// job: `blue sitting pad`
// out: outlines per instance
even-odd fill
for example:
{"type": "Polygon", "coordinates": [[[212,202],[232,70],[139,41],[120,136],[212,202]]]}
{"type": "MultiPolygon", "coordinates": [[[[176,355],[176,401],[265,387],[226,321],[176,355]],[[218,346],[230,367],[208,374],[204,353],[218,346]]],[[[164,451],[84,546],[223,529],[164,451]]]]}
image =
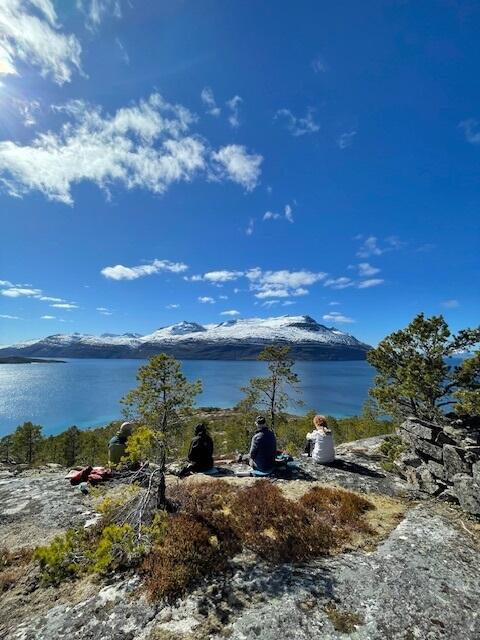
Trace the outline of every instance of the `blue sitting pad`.
{"type": "Polygon", "coordinates": [[[252,469],[250,473],[251,476],[256,477],[267,477],[271,475],[273,473],[274,469],[273,468],[270,470],[265,472],[257,469],[252,469]]]}
{"type": "Polygon", "coordinates": [[[209,475],[210,476],[214,475],[218,475],[220,472],[218,468],[216,467],[212,467],[211,469],[201,472],[205,475],[209,475]]]}

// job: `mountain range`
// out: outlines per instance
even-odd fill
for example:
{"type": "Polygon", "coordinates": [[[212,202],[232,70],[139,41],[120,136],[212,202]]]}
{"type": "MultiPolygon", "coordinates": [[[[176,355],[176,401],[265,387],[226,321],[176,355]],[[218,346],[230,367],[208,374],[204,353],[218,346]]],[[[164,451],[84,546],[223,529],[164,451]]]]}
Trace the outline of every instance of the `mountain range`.
{"type": "Polygon", "coordinates": [[[129,333],[120,335],[108,333],[97,336],[77,333],[51,335],[42,339],[32,340],[0,348],[0,356],[95,358],[145,358],[161,352],[167,353],[181,359],[230,360],[254,360],[265,346],[275,344],[291,346],[292,357],[297,360],[364,360],[370,347],[352,336],[333,327],[329,328],[315,321],[312,317],[305,315],[231,320],[217,324],[201,324],[185,321],[159,329],[148,335],[129,333]]]}

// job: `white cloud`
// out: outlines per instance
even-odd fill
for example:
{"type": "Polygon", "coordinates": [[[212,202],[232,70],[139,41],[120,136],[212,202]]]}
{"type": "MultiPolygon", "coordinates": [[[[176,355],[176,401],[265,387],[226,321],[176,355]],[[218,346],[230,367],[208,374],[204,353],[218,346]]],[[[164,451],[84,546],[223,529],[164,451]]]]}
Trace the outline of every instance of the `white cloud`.
{"type": "Polygon", "coordinates": [[[322,272],[313,272],[305,270],[297,271],[280,270],[276,271],[263,271],[257,267],[246,272],[246,276],[250,282],[250,290],[254,291],[257,298],[283,298],[307,295],[308,291],[305,287],[313,284],[325,278],[326,274],[322,272]]]}
{"type": "Polygon", "coordinates": [[[345,132],[340,135],[337,140],[337,146],[342,150],[347,148],[353,144],[354,138],[357,133],[356,131],[351,131],[349,132],[345,132]]]}
{"type": "Polygon", "coordinates": [[[167,306],[166,304],[166,309],[172,310],[180,308],[180,305],[178,304],[168,304],[167,306]]]}
{"type": "Polygon", "coordinates": [[[36,124],[36,112],[40,110],[40,102],[37,100],[27,100],[14,98],[12,101],[14,105],[17,109],[22,119],[23,123],[25,127],[30,127],[36,124]]]}
{"type": "Polygon", "coordinates": [[[203,279],[209,282],[214,283],[223,283],[235,280],[244,275],[244,273],[240,271],[217,270],[219,271],[208,272],[204,274],[203,279]]]}
{"type": "Polygon", "coordinates": [[[298,137],[306,134],[315,133],[320,130],[320,126],[314,121],[314,110],[311,108],[307,109],[305,117],[297,117],[289,110],[284,108],[277,111],[275,115],[275,119],[282,119],[286,124],[286,128],[293,136],[298,137]]]}
{"type": "Polygon", "coordinates": [[[315,73],[325,73],[328,69],[328,67],[324,59],[321,55],[317,55],[312,62],[311,65],[315,73]]]}
{"type": "Polygon", "coordinates": [[[448,299],[450,300],[446,300],[441,303],[444,308],[451,309],[459,307],[459,304],[458,300],[454,299],[448,299]]]}
{"type": "Polygon", "coordinates": [[[49,0],[1,0],[0,5],[0,75],[20,75],[19,63],[37,67],[43,77],[50,76],[57,84],[61,85],[70,81],[74,71],[80,71],[81,46],[76,37],[70,34],[65,34],[61,32],[53,2],[49,0]]]}
{"type": "Polygon", "coordinates": [[[367,262],[362,262],[357,265],[358,270],[360,277],[363,277],[372,276],[380,272],[379,268],[374,267],[367,262]]]}
{"type": "Polygon", "coordinates": [[[273,306],[274,305],[279,304],[280,301],[278,300],[265,300],[262,304],[262,306],[269,307],[273,306]]]}
{"type": "Polygon", "coordinates": [[[219,295],[219,297],[218,295],[219,299],[226,300],[228,299],[228,296],[226,295],[219,295]]]}
{"type": "Polygon", "coordinates": [[[97,29],[104,18],[113,16],[116,18],[121,18],[122,16],[120,0],[77,0],[77,7],[86,15],[86,24],[87,28],[93,31],[97,29]]]}
{"type": "Polygon", "coordinates": [[[231,113],[228,118],[230,125],[235,128],[239,128],[240,124],[239,107],[243,101],[241,97],[236,95],[226,103],[229,108],[231,113]]]}
{"type": "Polygon", "coordinates": [[[128,189],[141,188],[160,195],[176,182],[189,182],[199,175],[212,180],[231,180],[252,191],[260,177],[262,156],[248,153],[242,145],[230,145],[213,152],[204,138],[188,133],[196,117],[184,106],[167,103],[159,94],[152,94],[149,98],[131,106],[118,109],[113,115],[103,113],[100,107],[80,101],[73,101],[53,108],[67,119],[58,132],[39,133],[29,144],[22,145],[10,140],[0,142],[0,181],[11,195],[19,197],[32,191],[39,191],[49,199],[73,205],[72,186],[85,181],[91,182],[107,192],[112,185],[119,184],[128,189]]]}
{"type": "Polygon", "coordinates": [[[217,106],[212,89],[209,87],[204,87],[201,93],[201,99],[206,108],[206,112],[210,115],[217,117],[221,114],[221,109],[217,106]]]}
{"type": "Polygon", "coordinates": [[[380,279],[376,278],[378,279],[369,279],[359,282],[357,286],[358,286],[359,289],[362,289],[374,287],[380,285],[384,283],[384,279],[380,279]]]}
{"type": "Polygon", "coordinates": [[[248,191],[253,190],[258,183],[261,171],[260,167],[263,160],[263,156],[256,154],[249,154],[243,145],[238,145],[232,144],[221,148],[216,152],[212,152],[212,159],[214,163],[215,170],[215,174],[221,178],[228,179],[241,185],[248,191]]]}
{"type": "Polygon", "coordinates": [[[324,286],[339,290],[354,286],[354,282],[351,278],[345,277],[338,277],[336,278],[329,278],[324,282],[324,286]]]}
{"type": "Polygon", "coordinates": [[[200,296],[202,297],[198,297],[198,301],[203,304],[215,304],[215,302],[214,298],[207,296],[200,296]]]}
{"type": "Polygon", "coordinates": [[[65,302],[65,300],[57,297],[45,296],[42,295],[37,298],[41,301],[48,302],[57,302],[55,303],[65,302]]]}
{"type": "Polygon", "coordinates": [[[24,296],[25,297],[35,297],[41,295],[41,290],[37,289],[18,287],[13,287],[2,290],[1,293],[2,295],[8,297],[15,298],[24,296]]]}
{"type": "Polygon", "coordinates": [[[287,300],[282,302],[282,306],[289,306],[297,304],[296,301],[287,300]]]}
{"type": "Polygon", "coordinates": [[[122,58],[125,64],[128,65],[130,64],[130,57],[125,47],[121,41],[118,37],[117,38],[116,36],[115,41],[121,53],[122,58]]]}
{"type": "Polygon", "coordinates": [[[128,267],[120,264],[114,266],[106,267],[101,270],[101,274],[108,279],[119,280],[131,280],[165,271],[175,273],[180,273],[188,269],[187,264],[171,262],[167,260],[160,260],[156,259],[149,263],[132,267],[128,267]]]}
{"type": "Polygon", "coordinates": [[[56,316],[48,315],[44,315],[40,317],[42,318],[40,319],[45,320],[55,320],[56,318],[56,316]]]}
{"type": "Polygon", "coordinates": [[[0,318],[3,319],[18,320],[22,319],[20,317],[6,314],[0,314],[0,318]]]}
{"type": "Polygon", "coordinates": [[[4,280],[0,280],[0,287],[2,286],[6,287],[10,287],[14,286],[10,281],[4,280]]]}
{"type": "Polygon", "coordinates": [[[330,322],[337,323],[354,323],[355,321],[354,319],[344,315],[338,312],[331,312],[328,314],[323,315],[323,320],[330,322]]]}
{"type": "Polygon", "coordinates": [[[384,253],[384,249],[382,249],[378,246],[378,242],[376,236],[368,236],[364,241],[360,248],[357,252],[357,256],[366,258],[375,255],[381,255],[384,253]]]}
{"type": "Polygon", "coordinates": [[[103,307],[97,307],[96,309],[101,315],[110,316],[114,314],[107,308],[103,307]]]}
{"type": "Polygon", "coordinates": [[[245,231],[246,235],[250,236],[251,235],[253,234],[254,230],[254,218],[250,218],[249,221],[248,225],[245,231]]]}
{"type": "Polygon", "coordinates": [[[328,303],[330,307],[331,306],[336,306],[340,305],[340,302],[334,301],[332,301],[328,303]]]}
{"type": "Polygon", "coordinates": [[[219,315],[232,316],[236,316],[240,315],[240,312],[236,310],[226,310],[228,311],[224,311],[219,315]]]}
{"type": "Polygon", "coordinates": [[[463,129],[465,136],[466,141],[472,144],[480,144],[480,132],[479,123],[476,119],[470,118],[460,123],[459,127],[463,129]]]}
{"type": "Polygon", "coordinates": [[[284,215],[276,212],[268,211],[263,215],[263,221],[284,219],[291,223],[294,222],[292,205],[286,204],[284,208],[284,215]]]}
{"type": "Polygon", "coordinates": [[[56,303],[49,306],[56,308],[68,310],[78,309],[78,305],[77,305],[73,303],[56,303]]]}

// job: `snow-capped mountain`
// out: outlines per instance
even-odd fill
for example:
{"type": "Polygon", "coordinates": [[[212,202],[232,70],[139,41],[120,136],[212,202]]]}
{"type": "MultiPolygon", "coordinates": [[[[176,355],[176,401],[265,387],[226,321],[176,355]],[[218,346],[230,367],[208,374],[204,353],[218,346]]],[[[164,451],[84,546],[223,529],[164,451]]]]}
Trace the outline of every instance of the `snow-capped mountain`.
{"type": "Polygon", "coordinates": [[[264,319],[260,318],[232,320],[216,324],[203,325],[185,321],[159,329],[148,335],[129,333],[119,335],[107,333],[97,336],[81,334],[56,334],[40,340],[32,340],[0,349],[0,355],[12,355],[56,357],[141,358],[148,357],[156,353],[165,352],[183,359],[255,359],[260,351],[268,344],[281,344],[291,346],[293,358],[300,360],[354,360],[365,359],[369,347],[352,336],[333,327],[327,328],[308,316],[282,316],[264,319]]]}

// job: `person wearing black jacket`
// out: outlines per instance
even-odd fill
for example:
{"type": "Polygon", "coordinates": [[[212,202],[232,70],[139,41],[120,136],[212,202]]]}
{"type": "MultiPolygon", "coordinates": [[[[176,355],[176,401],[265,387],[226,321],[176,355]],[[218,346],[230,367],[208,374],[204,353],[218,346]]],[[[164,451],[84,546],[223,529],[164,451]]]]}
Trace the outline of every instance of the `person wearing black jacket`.
{"type": "Polygon", "coordinates": [[[195,435],[191,442],[187,458],[188,460],[188,465],[186,471],[193,473],[207,471],[213,468],[213,442],[204,424],[200,424],[195,427],[195,435]]]}

